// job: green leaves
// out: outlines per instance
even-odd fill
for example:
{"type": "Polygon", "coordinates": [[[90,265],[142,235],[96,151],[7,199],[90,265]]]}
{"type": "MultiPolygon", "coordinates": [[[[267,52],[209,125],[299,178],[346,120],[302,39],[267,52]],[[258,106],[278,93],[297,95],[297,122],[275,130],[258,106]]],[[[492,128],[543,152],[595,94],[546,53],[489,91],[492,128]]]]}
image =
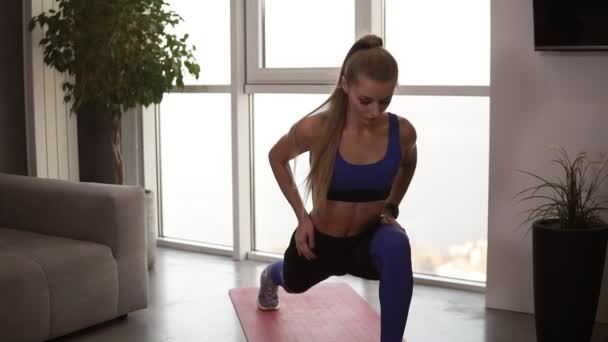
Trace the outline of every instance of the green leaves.
{"type": "Polygon", "coordinates": [[[174,26],[183,20],[178,14],[167,8],[168,4],[161,0],[107,0],[101,1],[79,0],[58,0],[57,10],[51,10],[32,18],[29,25],[31,31],[37,26],[46,29],[40,43],[44,51],[44,62],[59,71],[72,76],[73,82],[66,82],[63,86],[66,102],[72,101],[72,109],[76,112],[85,104],[124,111],[139,104],[146,106],[155,103],[160,103],[164,93],[175,87],[183,87],[184,72],[188,72],[198,78],[201,70],[193,55],[194,47],[188,47],[188,34],[181,37],[168,33],[165,28],[174,26]]]}
{"type": "Polygon", "coordinates": [[[540,200],[544,203],[525,211],[528,215],[526,220],[522,224],[533,220],[544,219],[558,219],[562,229],[587,229],[603,223],[599,215],[601,211],[607,210],[608,201],[599,199],[598,192],[608,177],[608,160],[605,156],[599,161],[592,161],[585,152],[579,154],[572,161],[563,147],[558,147],[557,157],[551,161],[559,166],[563,173],[557,180],[551,181],[527,171],[517,170],[536,179],[539,183],[518,193],[513,197],[522,197],[520,201],[540,200]],[[544,191],[544,194],[537,194],[544,191]]]}

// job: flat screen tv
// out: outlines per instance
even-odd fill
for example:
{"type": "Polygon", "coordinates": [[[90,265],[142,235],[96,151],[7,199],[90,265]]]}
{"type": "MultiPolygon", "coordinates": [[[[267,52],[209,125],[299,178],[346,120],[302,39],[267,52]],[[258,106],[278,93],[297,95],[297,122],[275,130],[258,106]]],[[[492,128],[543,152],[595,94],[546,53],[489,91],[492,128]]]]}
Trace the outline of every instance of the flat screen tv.
{"type": "Polygon", "coordinates": [[[608,0],[533,0],[534,38],[535,50],[608,50],[608,0]]]}

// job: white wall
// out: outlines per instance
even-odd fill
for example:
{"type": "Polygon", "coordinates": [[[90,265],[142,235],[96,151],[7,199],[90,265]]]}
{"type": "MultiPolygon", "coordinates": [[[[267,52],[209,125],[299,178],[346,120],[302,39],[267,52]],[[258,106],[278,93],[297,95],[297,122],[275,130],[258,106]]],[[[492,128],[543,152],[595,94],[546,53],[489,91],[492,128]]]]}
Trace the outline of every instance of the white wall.
{"type": "Polygon", "coordinates": [[[62,84],[67,77],[43,63],[43,48],[38,44],[43,35],[43,31],[38,26],[32,31],[27,30],[31,17],[54,8],[59,5],[54,0],[45,0],[39,1],[29,0],[23,2],[23,15],[24,63],[26,122],[28,157],[28,173],[32,176],[63,179],[75,181],[79,180],[77,129],[77,118],[71,112],[63,100],[62,84]]]}
{"type": "MultiPolygon", "coordinates": [[[[525,229],[515,230],[524,217],[519,213],[527,208],[512,199],[514,193],[533,183],[530,179],[513,171],[516,169],[525,169],[551,177],[558,174],[550,162],[551,156],[546,147],[551,144],[562,144],[571,154],[583,150],[593,153],[608,152],[608,91],[608,52],[535,52],[533,46],[532,0],[492,0],[491,87],[490,181],[489,204],[487,307],[533,313],[531,233],[526,235],[525,229]]],[[[608,269],[605,268],[603,289],[598,311],[598,320],[608,323],[608,269]]]]}

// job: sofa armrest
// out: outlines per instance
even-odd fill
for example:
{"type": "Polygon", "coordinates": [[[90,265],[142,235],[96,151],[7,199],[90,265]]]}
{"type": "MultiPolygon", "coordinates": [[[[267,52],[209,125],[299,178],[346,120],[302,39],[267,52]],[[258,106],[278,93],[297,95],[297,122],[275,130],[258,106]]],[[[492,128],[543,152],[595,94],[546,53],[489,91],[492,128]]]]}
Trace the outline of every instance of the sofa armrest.
{"type": "Polygon", "coordinates": [[[148,297],[147,246],[147,231],[145,223],[145,192],[141,187],[93,183],[80,183],[60,180],[12,175],[0,173],[0,227],[29,231],[43,234],[99,243],[110,247],[117,264],[119,293],[117,314],[122,315],[147,306],[148,297]]]}
{"type": "Polygon", "coordinates": [[[140,187],[94,183],[80,183],[60,180],[12,175],[0,173],[0,227],[29,231],[43,234],[99,243],[110,247],[117,264],[119,293],[117,314],[122,315],[147,306],[148,300],[147,244],[147,232],[145,222],[145,199],[144,190],[140,187]]]}
{"type": "Polygon", "coordinates": [[[133,253],[146,254],[145,201],[143,189],[138,187],[95,183],[79,183],[67,181],[5,174],[0,173],[0,226],[8,228],[23,230],[44,234],[94,242],[109,246],[116,258],[133,253]]]}

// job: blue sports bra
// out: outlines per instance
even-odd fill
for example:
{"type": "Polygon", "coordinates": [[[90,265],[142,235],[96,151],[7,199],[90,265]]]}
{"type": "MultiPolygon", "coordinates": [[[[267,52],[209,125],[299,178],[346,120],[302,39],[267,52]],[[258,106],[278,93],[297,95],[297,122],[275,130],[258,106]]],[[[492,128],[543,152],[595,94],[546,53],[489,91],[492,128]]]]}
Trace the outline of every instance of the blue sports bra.
{"type": "Polygon", "coordinates": [[[391,190],[393,180],[399,168],[401,159],[401,152],[398,117],[395,114],[389,113],[389,123],[388,146],[384,158],[378,162],[367,164],[353,164],[349,163],[343,159],[338,149],[334,166],[334,171],[327,196],[327,200],[351,202],[366,202],[382,200],[386,199],[389,195],[391,190]]]}

